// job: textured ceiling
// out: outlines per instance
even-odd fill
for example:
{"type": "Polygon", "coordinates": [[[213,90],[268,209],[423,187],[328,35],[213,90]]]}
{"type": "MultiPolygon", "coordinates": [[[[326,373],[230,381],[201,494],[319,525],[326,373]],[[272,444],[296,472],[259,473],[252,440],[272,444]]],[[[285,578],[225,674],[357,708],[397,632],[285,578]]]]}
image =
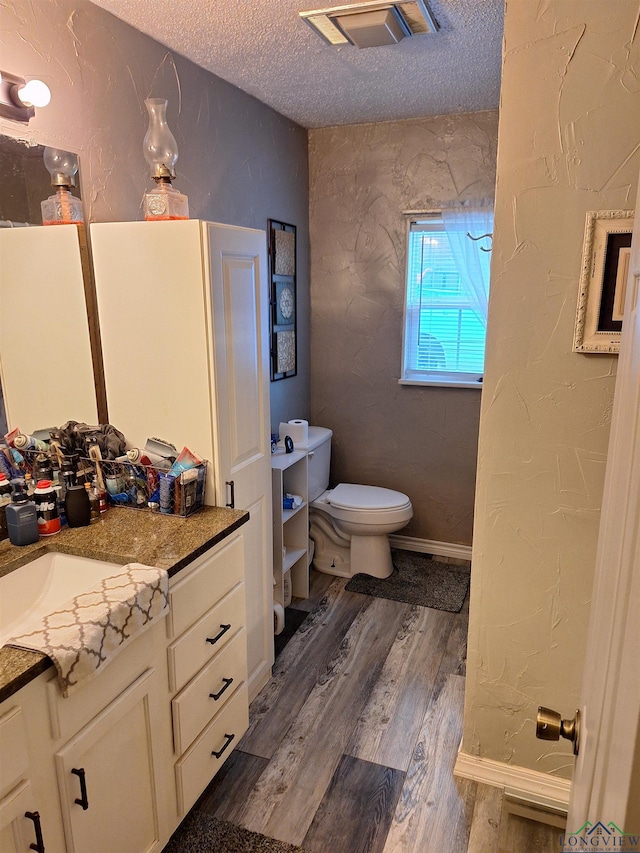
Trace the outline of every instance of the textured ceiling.
{"type": "Polygon", "coordinates": [[[392,46],[360,50],[352,46],[329,47],[298,15],[299,11],[341,5],[345,0],[322,2],[299,0],[93,0],[96,4],[265,103],[305,127],[313,127],[414,118],[422,116],[492,109],[498,107],[504,0],[431,0],[429,5],[441,28],[437,35],[414,35],[392,46]]]}

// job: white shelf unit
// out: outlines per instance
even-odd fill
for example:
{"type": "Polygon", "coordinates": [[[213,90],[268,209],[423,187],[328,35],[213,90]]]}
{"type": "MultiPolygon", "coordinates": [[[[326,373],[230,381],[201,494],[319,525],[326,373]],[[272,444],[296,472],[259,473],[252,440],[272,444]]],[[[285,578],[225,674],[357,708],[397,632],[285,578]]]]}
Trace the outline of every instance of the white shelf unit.
{"type": "Polygon", "coordinates": [[[307,453],[300,451],[286,452],[279,448],[271,457],[272,477],[273,532],[274,600],[284,607],[287,603],[285,597],[285,574],[290,571],[292,596],[306,599],[309,595],[309,551],[308,486],[307,453]],[[301,496],[304,502],[295,509],[283,509],[283,498],[287,493],[301,496]]]}

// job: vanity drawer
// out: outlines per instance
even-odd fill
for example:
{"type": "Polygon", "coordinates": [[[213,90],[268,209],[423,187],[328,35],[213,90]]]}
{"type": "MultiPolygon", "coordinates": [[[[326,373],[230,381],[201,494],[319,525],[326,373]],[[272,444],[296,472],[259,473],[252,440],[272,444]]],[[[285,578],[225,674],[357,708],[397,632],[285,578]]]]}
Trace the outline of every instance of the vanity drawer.
{"type": "Polygon", "coordinates": [[[173,692],[179,690],[215,655],[219,652],[245,623],[245,591],[243,582],[239,584],[176,641],[168,648],[169,689],[173,692]]]}
{"type": "Polygon", "coordinates": [[[0,717],[0,795],[12,787],[26,774],[29,764],[22,708],[18,704],[0,717]]]}
{"type": "Polygon", "coordinates": [[[169,638],[177,637],[238,583],[243,580],[244,547],[242,537],[237,535],[232,539],[226,542],[212,555],[207,555],[195,563],[186,576],[170,586],[170,612],[168,618],[169,638]]]}
{"type": "Polygon", "coordinates": [[[239,686],[247,680],[246,630],[242,628],[214,658],[203,668],[180,694],[173,699],[172,706],[175,750],[178,755],[182,754],[202,730],[232,697],[239,686]]]}
{"type": "Polygon", "coordinates": [[[182,818],[192,806],[235,747],[248,727],[248,689],[246,683],[240,686],[236,692],[180,760],[175,765],[179,817],[182,818]]]}

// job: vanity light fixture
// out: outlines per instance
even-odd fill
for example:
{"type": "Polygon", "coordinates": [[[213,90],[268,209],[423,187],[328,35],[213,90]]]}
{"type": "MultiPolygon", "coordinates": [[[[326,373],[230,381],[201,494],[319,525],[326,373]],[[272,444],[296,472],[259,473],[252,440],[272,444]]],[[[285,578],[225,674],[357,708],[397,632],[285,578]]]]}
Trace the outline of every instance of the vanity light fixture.
{"type": "Polygon", "coordinates": [[[47,85],[41,81],[34,79],[27,81],[23,78],[2,70],[0,74],[0,117],[28,124],[31,118],[35,116],[36,108],[47,106],[51,99],[51,94],[47,85]]]}

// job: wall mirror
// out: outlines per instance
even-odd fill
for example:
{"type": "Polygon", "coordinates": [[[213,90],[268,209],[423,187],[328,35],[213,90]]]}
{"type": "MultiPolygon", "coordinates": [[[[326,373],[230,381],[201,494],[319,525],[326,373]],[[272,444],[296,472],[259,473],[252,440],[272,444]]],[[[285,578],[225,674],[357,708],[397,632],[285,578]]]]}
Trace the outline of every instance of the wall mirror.
{"type": "MultiPolygon", "coordinates": [[[[7,238],[2,240],[2,265],[0,269],[2,314],[8,326],[3,331],[0,352],[0,439],[8,431],[10,399],[16,409],[16,387],[27,374],[19,373],[15,366],[33,361],[28,356],[33,352],[24,336],[13,334],[11,318],[24,310],[24,297],[28,294],[30,322],[41,311],[47,311],[52,297],[51,288],[56,290],[54,306],[59,303],[64,309],[55,324],[55,340],[63,337],[73,343],[82,329],[81,346],[76,344],[75,351],[83,363],[72,372],[82,371],[82,380],[76,384],[84,389],[85,404],[80,407],[87,415],[95,411],[95,401],[91,407],[87,387],[90,382],[93,388],[93,359],[87,336],[95,337],[91,316],[86,306],[90,305],[91,277],[87,264],[81,264],[83,254],[80,242],[85,237],[75,228],[62,227],[66,234],[58,233],[58,228],[34,228],[21,226],[42,226],[41,202],[54,193],[50,175],[44,164],[44,146],[30,144],[24,140],[0,134],[0,173],[4,185],[0,197],[0,234],[7,238]],[[64,329],[68,317],[70,323],[76,328],[64,329]],[[88,317],[88,328],[82,316],[88,317]]],[[[52,425],[52,400],[46,397],[36,378],[29,382],[35,422],[22,425],[29,429],[52,425]]],[[[42,317],[44,328],[50,327],[46,317],[42,317]]],[[[77,186],[72,193],[79,197],[80,192],[77,186]]],[[[21,402],[18,411],[25,410],[21,402]]]]}
{"type": "MultiPolygon", "coordinates": [[[[0,197],[0,222],[5,223],[41,225],[42,221],[40,203],[53,193],[50,175],[44,164],[44,146],[31,144],[25,140],[0,134],[0,173],[3,183],[2,193],[0,197]]],[[[76,186],[72,193],[80,197],[80,183],[76,175],[76,186]]]]}

